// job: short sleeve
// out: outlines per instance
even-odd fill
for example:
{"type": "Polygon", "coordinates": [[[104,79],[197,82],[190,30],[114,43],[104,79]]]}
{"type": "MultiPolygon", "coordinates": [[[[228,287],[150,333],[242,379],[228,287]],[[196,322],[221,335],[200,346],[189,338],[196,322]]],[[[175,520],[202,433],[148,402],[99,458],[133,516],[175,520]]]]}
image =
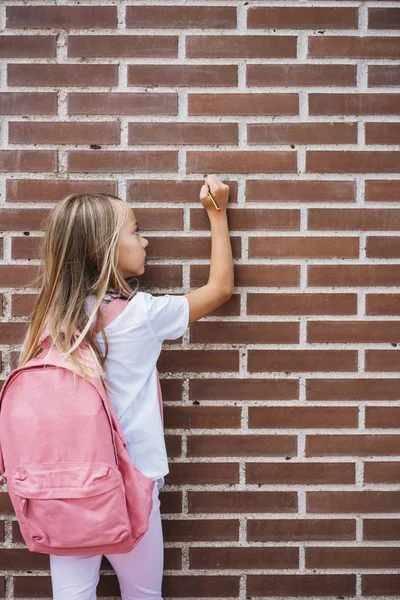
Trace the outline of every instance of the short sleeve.
{"type": "Polygon", "coordinates": [[[146,293],[148,305],[148,316],[151,327],[156,336],[160,341],[167,340],[173,340],[179,338],[184,332],[188,326],[189,322],[189,303],[187,298],[183,295],[173,296],[166,294],[162,296],[156,297],[146,293]]]}

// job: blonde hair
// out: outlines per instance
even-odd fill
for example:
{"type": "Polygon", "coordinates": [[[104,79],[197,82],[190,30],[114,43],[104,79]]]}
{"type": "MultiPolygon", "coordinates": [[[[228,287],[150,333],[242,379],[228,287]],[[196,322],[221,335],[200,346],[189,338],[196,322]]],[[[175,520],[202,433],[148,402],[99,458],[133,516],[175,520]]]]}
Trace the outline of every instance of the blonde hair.
{"type": "Polygon", "coordinates": [[[85,377],[93,375],[93,370],[78,357],[81,348],[89,348],[97,369],[96,375],[100,376],[108,391],[112,393],[106,383],[104,365],[108,352],[108,346],[100,310],[100,305],[104,295],[109,291],[117,291],[122,297],[130,299],[136,294],[139,283],[136,277],[136,288],[132,289],[129,279],[125,279],[117,266],[118,258],[118,236],[130,210],[124,201],[113,195],[87,193],[67,196],[54,207],[44,222],[45,234],[40,249],[42,264],[39,278],[41,282],[40,292],[30,317],[30,324],[20,355],[18,367],[23,366],[43,349],[39,339],[46,325],[48,325],[52,342],[59,350],[85,377]],[[91,328],[96,318],[105,344],[104,356],[91,328]],[[89,295],[95,295],[94,307],[88,317],[86,309],[86,301],[89,295]]]}

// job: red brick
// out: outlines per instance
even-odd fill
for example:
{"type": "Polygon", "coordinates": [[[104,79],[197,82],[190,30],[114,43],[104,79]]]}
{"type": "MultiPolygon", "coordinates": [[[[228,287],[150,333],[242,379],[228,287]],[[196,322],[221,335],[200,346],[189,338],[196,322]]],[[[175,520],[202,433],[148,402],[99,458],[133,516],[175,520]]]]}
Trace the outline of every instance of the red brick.
{"type": "Polygon", "coordinates": [[[355,484],[355,465],[348,463],[332,463],[294,462],[293,461],[284,463],[278,462],[268,463],[262,462],[246,463],[246,484],[291,485],[298,485],[355,484]]]}
{"type": "Polygon", "coordinates": [[[14,510],[9,496],[8,493],[4,492],[0,492],[0,506],[1,514],[4,515],[15,515],[14,510]]]}
{"type": "Polygon", "coordinates": [[[104,86],[112,86],[117,85],[118,74],[117,69],[117,65],[109,64],[92,64],[88,65],[76,64],[14,64],[10,63],[8,66],[8,76],[7,81],[8,85],[27,86],[73,87],[104,86]]]}
{"type": "Polygon", "coordinates": [[[99,192],[116,195],[117,191],[117,181],[113,180],[74,180],[70,179],[66,180],[58,179],[49,180],[41,179],[14,179],[6,181],[6,201],[11,202],[56,202],[71,194],[90,193],[97,193],[99,192]]]}
{"type": "Polygon", "coordinates": [[[242,379],[236,379],[233,377],[226,379],[190,379],[189,384],[189,396],[190,400],[210,400],[214,401],[225,400],[238,400],[242,401],[261,400],[267,401],[272,400],[298,400],[298,381],[294,379],[254,379],[250,378],[242,379]]]}
{"type": "Polygon", "coordinates": [[[0,114],[17,115],[57,115],[57,94],[52,92],[51,93],[47,93],[25,92],[4,92],[0,93],[0,114]]]}
{"type": "Polygon", "coordinates": [[[196,28],[203,29],[225,29],[223,28],[233,29],[237,27],[236,7],[214,6],[165,6],[157,5],[155,6],[127,6],[126,11],[126,27],[143,28],[192,29],[196,28]]]}
{"type": "MultiPolygon", "coordinates": [[[[341,258],[358,258],[359,254],[359,242],[358,238],[320,237],[287,237],[279,236],[258,238],[253,236],[249,238],[248,251],[249,258],[341,258]]],[[[330,209],[322,209],[327,212],[330,209]]]]}
{"type": "Polygon", "coordinates": [[[183,575],[164,576],[163,579],[162,593],[164,597],[192,598],[196,596],[200,589],[202,597],[228,597],[230,598],[237,597],[239,593],[239,584],[240,580],[239,576],[229,576],[183,575]]]}
{"type": "MultiPolygon", "coordinates": [[[[234,276],[235,286],[252,286],[275,287],[297,287],[299,282],[299,269],[297,265],[274,265],[245,264],[234,266],[234,276]]],[[[206,284],[209,276],[209,267],[204,265],[191,265],[191,273],[190,286],[198,287],[206,284]]]]}
{"type": "Polygon", "coordinates": [[[359,568],[363,569],[370,568],[374,569],[381,568],[398,568],[400,561],[400,548],[380,547],[350,547],[334,548],[330,547],[306,548],[306,568],[336,569],[341,568],[359,568]]]}
{"type": "Polygon", "coordinates": [[[55,151],[47,150],[0,150],[0,171],[7,172],[17,172],[21,171],[38,172],[52,172],[56,171],[57,165],[57,156],[55,151]]]}
{"type": "MultiPolygon", "coordinates": [[[[210,237],[201,237],[197,238],[192,235],[185,237],[151,237],[146,234],[146,238],[149,242],[149,246],[146,249],[147,257],[152,258],[161,258],[165,259],[170,258],[187,258],[185,259],[202,258],[209,259],[211,252],[211,241],[210,237]]],[[[234,237],[230,236],[233,258],[241,258],[241,241],[240,237],[234,237]]]]}
{"type": "Polygon", "coordinates": [[[180,457],[182,454],[182,436],[176,435],[166,435],[165,437],[167,453],[168,457],[180,457]]]}
{"type": "Polygon", "coordinates": [[[400,314],[400,294],[366,294],[366,315],[390,315],[392,316],[400,314]]]}
{"type": "MultiPolygon", "coordinates": [[[[227,211],[229,227],[230,231],[240,231],[269,230],[293,230],[298,231],[300,228],[300,211],[296,209],[262,209],[236,208],[232,209],[228,208],[227,211]]],[[[193,208],[190,212],[190,226],[192,230],[210,230],[210,221],[203,208],[199,209],[193,208]]]]}
{"type": "Polygon", "coordinates": [[[90,57],[123,58],[127,57],[138,58],[178,58],[178,36],[120,35],[92,35],[88,36],[76,35],[78,36],[70,35],[68,38],[68,57],[90,57]]]}
{"type": "Polygon", "coordinates": [[[400,574],[390,574],[386,573],[384,574],[375,574],[371,575],[365,574],[362,575],[362,593],[366,596],[396,596],[400,587],[400,574]]]}
{"type": "MultiPolygon", "coordinates": [[[[39,249],[42,238],[36,237],[12,237],[11,242],[11,256],[12,260],[29,259],[36,258],[34,259],[39,259],[39,249]]],[[[0,215],[1,217],[1,210],[0,215]]]]}
{"type": "Polygon", "coordinates": [[[309,36],[309,51],[308,56],[311,58],[320,58],[329,57],[360,58],[364,59],[371,58],[385,58],[394,59],[400,57],[400,37],[384,37],[332,36],[325,37],[309,36]]]}
{"type": "Polygon", "coordinates": [[[188,35],[186,38],[186,56],[190,58],[296,58],[297,54],[297,39],[295,36],[231,35],[215,36],[205,35],[188,35]]]}
{"type": "Polygon", "coordinates": [[[277,294],[247,293],[247,315],[325,315],[354,315],[357,311],[357,296],[354,294],[331,294],[306,293],[292,294],[287,292],[283,294],[277,294]]]}
{"type": "Polygon", "coordinates": [[[306,161],[306,168],[307,172],[316,173],[365,173],[369,172],[382,173],[396,173],[400,168],[400,152],[380,151],[308,151],[306,161]]]}
{"type": "Polygon", "coordinates": [[[298,94],[293,94],[247,93],[222,93],[198,94],[192,93],[188,95],[188,116],[209,115],[266,116],[271,115],[297,115],[299,111],[299,105],[298,94]]]}
{"type": "Polygon", "coordinates": [[[4,35],[0,37],[0,57],[7,58],[52,58],[56,56],[56,36],[16,35],[4,35]]]}
{"type": "Polygon", "coordinates": [[[368,456],[372,455],[377,456],[392,456],[400,453],[400,436],[372,434],[368,435],[364,434],[352,435],[328,435],[308,435],[306,441],[306,456],[368,456]]]}
{"type": "Polygon", "coordinates": [[[314,321],[308,323],[307,342],[312,343],[355,343],[359,344],[378,343],[389,343],[398,339],[400,335],[400,322],[386,321],[314,321]]]}
{"type": "MultiPolygon", "coordinates": [[[[297,493],[282,491],[284,492],[270,491],[264,492],[240,491],[228,492],[188,491],[188,503],[189,513],[269,513],[297,513],[297,493]]],[[[224,468],[232,465],[225,462],[224,468]]],[[[210,467],[212,465],[209,464],[204,466],[210,467]]],[[[192,462],[191,467],[195,466],[192,462]]]]}
{"type": "Polygon", "coordinates": [[[49,570],[49,559],[48,555],[32,552],[24,548],[13,549],[9,548],[2,548],[0,551],[0,557],[1,563],[6,571],[14,570],[18,571],[35,570],[49,570]]]}
{"type": "Polygon", "coordinates": [[[188,438],[188,457],[226,457],[241,456],[245,457],[250,456],[284,456],[290,454],[296,454],[297,450],[297,437],[288,435],[226,435],[218,434],[212,436],[203,434],[201,435],[190,435],[188,438]]]}
{"type": "Polygon", "coordinates": [[[279,547],[279,552],[273,547],[263,547],[233,547],[217,548],[213,547],[189,548],[189,564],[191,569],[277,569],[298,568],[299,563],[298,548],[294,547],[279,547]]]}
{"type": "Polygon", "coordinates": [[[328,231],[347,230],[360,230],[364,231],[371,230],[396,230],[400,229],[400,210],[392,209],[350,209],[310,208],[308,212],[308,228],[311,230],[324,230],[328,231]]]}
{"type": "Polygon", "coordinates": [[[306,383],[306,396],[308,401],[348,401],[381,400],[388,401],[400,399],[400,379],[385,379],[379,378],[367,379],[369,378],[357,379],[351,378],[349,379],[309,379],[306,383]]]}
{"type": "Polygon", "coordinates": [[[97,122],[93,123],[73,122],[20,122],[9,122],[9,143],[26,144],[119,144],[120,140],[120,126],[118,122],[97,122]]]}
{"type": "Polygon", "coordinates": [[[285,520],[279,519],[249,519],[247,522],[247,539],[251,542],[257,542],[274,541],[278,542],[289,541],[306,541],[355,540],[356,521],[351,519],[286,519],[285,520]]]}
{"type": "Polygon", "coordinates": [[[283,180],[248,180],[246,182],[246,202],[265,202],[269,201],[278,202],[305,202],[309,203],[318,202],[355,202],[355,181],[309,181],[299,180],[295,181],[283,180]]]}
{"type": "Polygon", "coordinates": [[[241,409],[238,407],[222,407],[174,406],[166,406],[164,409],[165,427],[168,429],[176,428],[181,429],[207,429],[216,428],[220,429],[227,428],[240,428],[241,420],[241,409]]]}
{"type": "Polygon", "coordinates": [[[117,24],[117,11],[116,7],[108,6],[14,6],[8,6],[6,12],[6,24],[7,28],[31,29],[38,28],[116,28],[117,24]]]}
{"type": "Polygon", "coordinates": [[[237,350],[192,350],[188,351],[184,350],[165,350],[159,359],[158,366],[160,372],[170,372],[175,373],[188,371],[193,372],[235,372],[239,371],[239,355],[237,350]]]}
{"type": "Polygon", "coordinates": [[[107,172],[120,173],[143,172],[177,172],[177,151],[89,151],[72,150],[68,152],[68,172],[107,172]]]}
{"type": "Polygon", "coordinates": [[[293,406],[287,407],[273,407],[257,406],[248,408],[248,425],[250,429],[277,428],[299,428],[303,429],[308,428],[347,428],[357,427],[358,421],[358,409],[355,407],[348,407],[347,409],[340,407],[297,407],[293,406]]]}
{"type": "Polygon", "coordinates": [[[216,171],[230,173],[288,173],[296,171],[296,152],[291,151],[247,151],[240,150],[236,151],[187,151],[187,173],[203,173],[216,171]]]}
{"type": "Polygon", "coordinates": [[[392,86],[398,86],[400,83],[400,66],[396,65],[389,65],[387,64],[383,66],[379,65],[370,65],[368,68],[368,87],[383,86],[387,87],[392,86]]]}
{"type": "MultiPolygon", "coordinates": [[[[50,576],[34,575],[32,576],[26,575],[22,576],[14,576],[14,598],[26,598],[34,594],[34,598],[51,598],[52,594],[52,586],[50,576]]],[[[120,591],[116,575],[102,575],[97,589],[98,593],[104,598],[114,597],[121,592],[120,591]]],[[[167,549],[170,550],[178,550],[176,549],[167,549]]]]}
{"type": "Polygon", "coordinates": [[[13,370],[17,368],[18,367],[19,359],[19,353],[16,351],[11,351],[10,354],[10,369],[13,370]]]}
{"type": "Polygon", "coordinates": [[[182,267],[179,265],[148,265],[144,274],[141,279],[141,283],[144,288],[149,287],[182,287],[182,267]]]}
{"type": "Polygon", "coordinates": [[[162,392],[164,402],[165,401],[182,401],[182,380],[174,379],[161,379],[160,381],[162,392]]]}
{"type": "Polygon", "coordinates": [[[373,265],[310,265],[308,268],[308,286],[327,286],[331,287],[350,286],[366,287],[379,286],[397,286],[400,282],[400,266],[396,265],[384,265],[379,264],[373,265]]]}
{"type": "Polygon", "coordinates": [[[131,144],[197,144],[226,144],[237,145],[238,141],[238,127],[236,123],[169,123],[157,123],[130,123],[128,133],[128,143],[131,144]]]}
{"type": "Polygon", "coordinates": [[[363,526],[364,532],[363,539],[376,541],[379,540],[400,540],[400,519],[364,519],[363,526]]]}
{"type": "Polygon", "coordinates": [[[328,596],[354,596],[356,592],[356,576],[344,574],[336,575],[319,574],[283,575],[247,575],[247,594],[253,597],[273,597],[314,596],[318,598],[328,596]]]}
{"type": "MultiPolygon", "coordinates": [[[[310,94],[309,99],[309,103],[310,115],[387,115],[391,114],[396,115],[400,112],[399,106],[400,94],[355,93],[337,94],[330,94],[323,93],[319,94],[310,94]]],[[[370,172],[374,172],[373,167],[370,172]]]]}
{"type": "Polygon", "coordinates": [[[160,490],[161,512],[163,514],[176,514],[182,512],[182,492],[171,491],[169,492],[165,491],[165,489],[160,490]]]}
{"type": "Polygon", "coordinates": [[[217,322],[200,322],[193,323],[190,330],[190,343],[213,343],[236,344],[266,344],[293,343],[297,344],[299,341],[299,329],[297,323],[282,322],[264,323],[257,322],[251,323],[247,321],[217,322]]]}
{"type": "Polygon", "coordinates": [[[170,542],[182,541],[193,542],[199,541],[203,542],[210,541],[239,541],[239,521],[234,519],[225,519],[221,520],[209,519],[183,519],[179,520],[176,519],[172,520],[163,520],[163,536],[165,541],[170,542]]]}
{"type": "Polygon", "coordinates": [[[266,65],[258,65],[252,64],[247,66],[246,77],[247,85],[252,86],[261,86],[300,87],[309,86],[313,87],[322,86],[352,86],[356,85],[356,73],[355,66],[351,65],[266,65]]]}
{"type": "Polygon", "coordinates": [[[280,6],[276,8],[270,7],[253,7],[248,8],[247,27],[251,29],[265,28],[272,29],[340,29],[357,28],[357,12],[356,8],[352,8],[310,7],[311,8],[290,6],[290,7],[280,6]]]}
{"type": "MultiPolygon", "coordinates": [[[[170,570],[178,570],[182,569],[182,548],[164,548],[164,568],[170,570]]],[[[98,588],[100,594],[102,589],[98,588]]]]}
{"type": "Polygon", "coordinates": [[[338,144],[357,143],[357,123],[278,123],[260,124],[256,123],[247,125],[247,138],[248,144],[338,144]]]}
{"type": "Polygon", "coordinates": [[[400,138],[400,123],[392,122],[378,123],[380,122],[374,122],[372,123],[366,123],[365,136],[366,144],[378,144],[397,145],[400,138]]]}
{"type": "Polygon", "coordinates": [[[147,86],[190,87],[237,87],[237,65],[164,65],[142,65],[136,64],[134,65],[128,65],[128,85],[147,86]]]}
{"type": "Polygon", "coordinates": [[[192,484],[196,485],[215,484],[235,484],[239,482],[239,465],[235,463],[179,463],[175,462],[169,464],[170,470],[166,478],[167,485],[181,485],[192,484]]]}
{"type": "Polygon", "coordinates": [[[2,576],[0,578],[0,593],[4,598],[5,594],[5,578],[6,577],[2,576]]]}
{"type": "Polygon", "coordinates": [[[398,202],[400,191],[400,180],[366,180],[365,185],[365,202],[398,202]]]}
{"type": "Polygon", "coordinates": [[[378,461],[364,461],[364,479],[365,483],[380,483],[389,484],[400,483],[400,462],[378,461]]]}
{"type": "Polygon", "coordinates": [[[371,29],[400,29],[400,10],[397,8],[371,8],[371,6],[368,10],[368,27],[371,29]]]}
{"type": "Polygon", "coordinates": [[[149,115],[177,115],[177,93],[118,92],[96,93],[78,93],[68,93],[68,112],[72,115],[149,115]]]}
{"type": "MultiPolygon", "coordinates": [[[[392,372],[398,372],[400,364],[398,351],[390,350],[367,350],[365,358],[365,371],[392,372]]],[[[393,333],[392,340],[396,343],[398,338],[393,333]]]]}
{"type": "Polygon", "coordinates": [[[366,406],[366,428],[400,428],[400,407],[386,406],[387,407],[370,406],[366,406]]]}
{"type": "Polygon", "coordinates": [[[21,344],[26,334],[28,327],[28,323],[10,322],[0,322],[0,344],[21,344]]]}
{"type": "Polygon", "coordinates": [[[318,372],[323,371],[328,372],[353,371],[357,370],[357,355],[355,351],[339,350],[248,350],[248,372],[271,372],[279,371],[294,372],[318,372]]]}
{"type": "Polygon", "coordinates": [[[366,250],[368,251],[366,253],[368,257],[377,258],[400,258],[400,237],[389,237],[371,236],[367,238],[366,250]]]}
{"type": "MultiPolygon", "coordinates": [[[[181,209],[159,209],[135,208],[135,214],[143,229],[156,231],[161,229],[180,230],[183,226],[183,215],[181,209]]],[[[42,220],[48,213],[48,209],[20,209],[8,208],[1,211],[4,227],[8,223],[13,224],[13,230],[25,230],[30,226],[40,230],[40,224],[42,220]]]]}
{"type": "Polygon", "coordinates": [[[400,497],[400,492],[394,491],[351,491],[347,492],[330,490],[321,492],[315,491],[307,492],[307,512],[316,513],[372,513],[376,512],[378,513],[398,511],[398,504],[400,497]]]}
{"type": "MultiPolygon", "coordinates": [[[[211,312],[210,312],[208,316],[219,316],[223,317],[232,316],[239,316],[241,311],[240,308],[240,297],[238,293],[234,293],[230,299],[218,308],[211,312]]],[[[231,238],[232,244],[233,256],[235,256],[235,243],[237,240],[237,238],[231,238]]]]}
{"type": "MultiPolygon", "coordinates": [[[[198,180],[136,180],[127,180],[127,197],[128,201],[157,202],[167,202],[171,203],[180,202],[192,202],[198,199],[202,183],[198,180]]],[[[237,181],[226,180],[224,177],[224,181],[229,187],[229,204],[237,204],[237,181]]]]}
{"type": "Polygon", "coordinates": [[[37,294],[13,294],[11,297],[12,302],[11,307],[11,317],[26,317],[30,315],[33,309],[37,294]]]}

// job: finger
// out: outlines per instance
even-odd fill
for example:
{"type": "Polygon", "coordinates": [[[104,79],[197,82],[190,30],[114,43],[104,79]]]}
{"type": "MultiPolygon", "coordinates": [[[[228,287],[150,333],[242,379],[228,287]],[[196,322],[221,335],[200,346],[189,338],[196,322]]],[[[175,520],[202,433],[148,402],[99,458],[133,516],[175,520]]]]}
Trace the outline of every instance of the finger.
{"type": "Polygon", "coordinates": [[[220,181],[218,177],[214,174],[211,174],[207,176],[206,181],[212,191],[218,188],[219,186],[220,181]]]}
{"type": "Polygon", "coordinates": [[[201,187],[200,193],[200,197],[206,197],[209,190],[208,186],[209,185],[205,184],[201,187]]]}

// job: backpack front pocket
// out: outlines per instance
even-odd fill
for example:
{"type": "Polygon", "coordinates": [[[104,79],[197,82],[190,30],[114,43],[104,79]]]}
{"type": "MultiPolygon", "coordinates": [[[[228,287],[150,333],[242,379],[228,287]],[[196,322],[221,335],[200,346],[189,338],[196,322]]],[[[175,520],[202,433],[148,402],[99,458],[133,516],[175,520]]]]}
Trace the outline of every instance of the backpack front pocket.
{"type": "Polygon", "coordinates": [[[114,544],[124,540],[132,532],[127,511],[124,488],[118,472],[110,465],[105,463],[68,463],[46,464],[26,464],[15,469],[12,478],[12,488],[15,495],[19,513],[24,522],[24,528],[33,542],[56,548],[68,548],[114,544]]]}

